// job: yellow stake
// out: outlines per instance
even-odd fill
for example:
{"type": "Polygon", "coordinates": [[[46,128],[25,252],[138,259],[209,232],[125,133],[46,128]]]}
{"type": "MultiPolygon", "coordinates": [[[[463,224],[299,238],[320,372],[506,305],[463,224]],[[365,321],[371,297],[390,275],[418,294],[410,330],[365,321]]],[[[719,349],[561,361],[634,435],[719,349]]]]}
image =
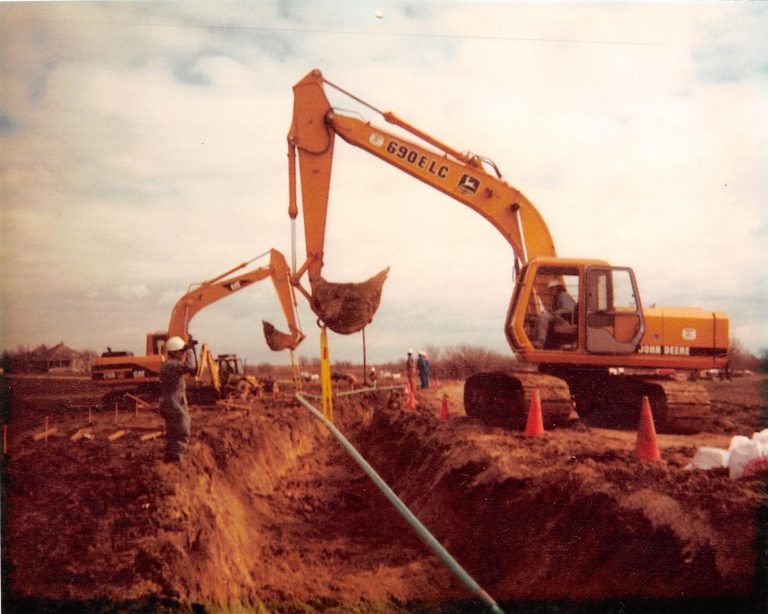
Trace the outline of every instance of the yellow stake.
{"type": "Polygon", "coordinates": [[[324,421],[329,419],[333,423],[333,406],[331,384],[329,355],[327,339],[327,330],[324,325],[321,329],[320,341],[321,343],[321,378],[322,400],[322,405],[324,421]]]}

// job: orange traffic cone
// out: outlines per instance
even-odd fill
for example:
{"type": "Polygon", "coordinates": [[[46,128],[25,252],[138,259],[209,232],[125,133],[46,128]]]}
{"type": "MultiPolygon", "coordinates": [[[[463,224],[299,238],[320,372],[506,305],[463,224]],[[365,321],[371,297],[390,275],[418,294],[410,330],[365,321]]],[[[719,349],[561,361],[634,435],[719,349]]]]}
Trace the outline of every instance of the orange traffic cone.
{"type": "Polygon", "coordinates": [[[534,390],[529,409],[526,426],[525,435],[532,436],[540,436],[544,434],[543,420],[539,390],[534,390]]]}
{"type": "Polygon", "coordinates": [[[448,399],[447,394],[444,394],[442,400],[442,405],[441,409],[440,420],[447,420],[449,415],[448,412],[448,399]]]}
{"type": "Polygon", "coordinates": [[[641,412],[636,443],[636,457],[641,460],[651,460],[660,461],[661,458],[657,442],[655,429],[649,401],[647,396],[643,396],[641,412]]]}
{"type": "Polygon", "coordinates": [[[416,407],[415,397],[412,389],[409,383],[406,384],[407,401],[406,408],[413,411],[416,407]]]}

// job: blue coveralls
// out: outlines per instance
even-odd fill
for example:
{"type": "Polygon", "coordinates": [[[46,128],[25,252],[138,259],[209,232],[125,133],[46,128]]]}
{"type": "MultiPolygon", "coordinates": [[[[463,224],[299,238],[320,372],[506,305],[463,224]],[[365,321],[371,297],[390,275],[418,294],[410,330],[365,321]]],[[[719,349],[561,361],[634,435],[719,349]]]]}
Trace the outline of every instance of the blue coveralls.
{"type": "Polygon", "coordinates": [[[429,389],[429,362],[424,355],[419,355],[417,362],[417,367],[420,378],[420,387],[423,389],[429,389]]]}
{"type": "Polygon", "coordinates": [[[163,363],[159,372],[161,394],[160,415],[164,418],[166,425],[166,438],[165,461],[180,460],[187,447],[190,434],[190,419],[187,408],[186,389],[184,377],[185,373],[194,373],[194,368],[189,363],[191,356],[187,354],[187,364],[175,359],[170,358],[163,363]]]}

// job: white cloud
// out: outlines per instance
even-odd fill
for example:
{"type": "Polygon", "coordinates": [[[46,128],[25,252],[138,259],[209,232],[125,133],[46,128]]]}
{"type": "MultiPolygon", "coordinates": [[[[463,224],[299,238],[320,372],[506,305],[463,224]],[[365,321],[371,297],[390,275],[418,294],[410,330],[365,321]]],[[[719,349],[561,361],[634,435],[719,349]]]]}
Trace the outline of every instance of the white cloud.
{"type": "Polygon", "coordinates": [[[130,300],[131,299],[139,299],[147,297],[149,295],[149,291],[146,285],[140,284],[135,285],[120,286],[116,288],[116,292],[121,298],[130,300]]]}
{"type": "MultiPolygon", "coordinates": [[[[414,3],[298,3],[294,4],[110,3],[3,6],[0,115],[8,118],[0,152],[3,220],[4,292],[11,323],[3,334],[2,345],[48,342],[72,331],[68,344],[93,347],[120,342],[140,352],[145,331],[165,328],[170,308],[191,282],[207,278],[273,246],[290,255],[287,197],[286,135],[291,115],[291,86],[313,67],[321,67],[326,77],[460,149],[469,148],[496,160],[510,183],[524,192],[543,213],[561,255],[597,257],[636,268],[645,303],[684,303],[730,312],[734,334],[751,350],[768,346],[764,303],[739,301],[753,287],[765,287],[766,121],[765,10],[736,4],[414,3]],[[97,315],[88,328],[81,323],[83,308],[97,315]],[[42,309],[57,301],[64,304],[56,315],[42,309]],[[111,298],[119,288],[132,291],[115,303],[111,298]],[[386,19],[374,17],[380,4],[386,19]]],[[[473,342],[506,351],[502,328],[511,289],[512,252],[498,233],[480,216],[340,141],[333,177],[326,260],[328,278],[355,282],[391,265],[381,310],[369,331],[373,361],[401,355],[400,346],[473,342]]],[[[206,310],[195,321],[200,333],[246,355],[274,358],[239,339],[259,326],[262,312],[283,321],[271,291],[258,288],[206,310]]],[[[359,358],[360,338],[333,338],[335,356],[359,358]]],[[[359,105],[334,94],[333,102],[352,110],[359,105]]],[[[315,355],[314,332],[302,351],[315,355]]],[[[313,328],[314,317],[304,308],[305,326],[313,328]]],[[[368,109],[364,116],[382,122],[368,109]]]]}

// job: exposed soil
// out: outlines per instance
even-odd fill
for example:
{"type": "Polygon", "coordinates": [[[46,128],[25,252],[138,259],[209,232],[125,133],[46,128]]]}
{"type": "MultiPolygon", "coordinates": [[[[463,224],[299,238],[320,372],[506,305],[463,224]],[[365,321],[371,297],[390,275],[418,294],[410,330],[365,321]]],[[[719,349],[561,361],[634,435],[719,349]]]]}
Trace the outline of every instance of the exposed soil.
{"type": "MultiPolygon", "coordinates": [[[[152,408],[117,413],[92,410],[97,396],[87,380],[9,377],[11,393],[3,487],[3,611],[84,611],[431,612],[485,611],[419,538],[325,428],[281,386],[282,396],[261,399],[246,409],[192,408],[193,442],[181,465],[161,464],[163,438],[140,439],[162,429],[162,420],[152,408]],[[46,417],[56,432],[36,442],[46,417]],[[94,438],[69,439],[84,426],[94,438]],[[122,429],[127,433],[111,442],[107,437],[122,429]]],[[[578,421],[538,438],[479,424],[463,415],[461,383],[443,383],[428,391],[417,391],[418,409],[408,410],[399,392],[381,391],[335,399],[334,421],[399,496],[482,587],[508,611],[631,611],[667,609],[765,611],[766,492],[759,477],[732,482],[725,471],[693,472],[684,469],[701,445],[727,447],[731,434],[749,435],[763,425],[762,377],[754,376],[726,382],[705,382],[721,420],[715,433],[658,436],[663,463],[634,459],[635,432],[589,428],[578,421]],[[445,396],[450,419],[439,420],[445,396]]]]}

